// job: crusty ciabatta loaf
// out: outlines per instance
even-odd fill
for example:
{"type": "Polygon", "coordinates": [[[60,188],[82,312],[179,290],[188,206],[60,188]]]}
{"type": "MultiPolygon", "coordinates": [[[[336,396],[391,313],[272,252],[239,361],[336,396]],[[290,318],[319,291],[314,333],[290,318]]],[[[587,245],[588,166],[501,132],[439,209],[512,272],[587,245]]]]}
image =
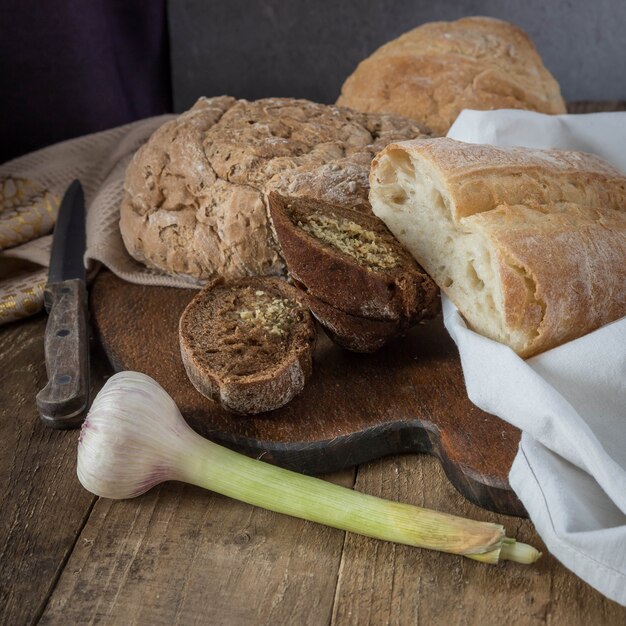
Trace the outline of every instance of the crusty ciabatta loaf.
{"type": "Polygon", "coordinates": [[[312,371],[312,355],[315,339],[314,322],[297,289],[278,278],[258,277],[241,279],[210,286],[199,292],[187,307],[180,319],[179,332],[182,359],[189,378],[196,389],[205,396],[217,400],[226,408],[237,413],[248,414],[270,411],[284,405],[301,392],[312,371]]]}
{"type": "Polygon", "coordinates": [[[626,315],[626,176],[598,157],[584,153],[516,148],[506,149],[462,143],[446,138],[391,144],[374,159],[370,177],[370,201],[375,212],[457,306],[473,329],[510,346],[521,356],[529,356],[561,344],[626,315]]]}
{"type": "Polygon", "coordinates": [[[294,198],[271,192],[268,197],[270,215],[289,273],[312,296],[349,315],[392,321],[408,320],[416,322],[426,316],[435,315],[438,305],[437,288],[430,278],[392,235],[382,221],[373,215],[354,211],[314,199],[302,197],[294,198]]]}

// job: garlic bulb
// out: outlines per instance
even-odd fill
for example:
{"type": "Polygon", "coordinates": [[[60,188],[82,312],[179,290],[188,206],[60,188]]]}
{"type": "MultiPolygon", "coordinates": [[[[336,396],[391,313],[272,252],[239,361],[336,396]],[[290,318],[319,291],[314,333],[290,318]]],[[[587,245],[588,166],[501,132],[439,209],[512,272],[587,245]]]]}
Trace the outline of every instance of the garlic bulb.
{"type": "Polygon", "coordinates": [[[138,372],[121,372],[111,377],[94,400],[80,433],[77,472],[79,480],[86,489],[97,495],[113,499],[130,498],[141,494],[163,481],[179,479],[177,468],[183,455],[196,435],[184,421],[176,405],[167,392],[151,378],[138,372]]]}
{"type": "Polygon", "coordinates": [[[98,496],[118,499],[138,496],[164,480],[177,480],[197,485],[254,505],[371,537],[464,555],[484,562],[495,563],[501,558],[531,564],[541,555],[536,549],[507,537],[501,525],[470,520],[406,504],[388,501],[361,493],[315,478],[276,467],[235,452],[204,439],[187,425],[173,400],[161,386],[148,376],[135,372],[121,372],[111,377],[97,396],[83,425],[78,448],[78,478],[84,487],[98,496]]]}

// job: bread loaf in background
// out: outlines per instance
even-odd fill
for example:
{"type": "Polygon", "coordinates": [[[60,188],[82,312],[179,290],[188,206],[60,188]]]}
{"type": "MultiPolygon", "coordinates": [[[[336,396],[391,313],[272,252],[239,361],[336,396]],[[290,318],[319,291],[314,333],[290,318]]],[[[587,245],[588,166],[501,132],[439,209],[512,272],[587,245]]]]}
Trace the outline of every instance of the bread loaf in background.
{"type": "Polygon", "coordinates": [[[131,256],[148,266],[168,273],[189,276],[204,281],[219,277],[227,278],[284,273],[284,265],[268,224],[265,194],[272,189],[295,196],[302,194],[370,213],[367,196],[369,167],[373,156],[389,142],[422,136],[429,131],[413,120],[382,114],[365,114],[342,108],[287,98],[270,98],[251,102],[224,96],[213,98],[201,98],[192,109],[162,126],[136,154],[127,170],[120,219],[120,229],[126,247],[131,256]]]}
{"type": "Polygon", "coordinates": [[[501,149],[487,145],[474,145],[443,138],[391,144],[375,158],[370,175],[372,208],[460,310],[472,329],[509,346],[525,358],[573,339],[626,315],[626,176],[598,157],[585,153],[517,148],[501,149]]]}
{"type": "Polygon", "coordinates": [[[541,59],[528,35],[515,25],[497,19],[485,17],[469,17],[452,22],[435,22],[422,25],[384,45],[361,63],[343,85],[337,104],[368,112],[384,112],[413,118],[427,125],[439,134],[444,135],[463,109],[487,110],[508,108],[529,110],[551,114],[561,114],[567,112],[558,83],[544,66],[541,59]]]}

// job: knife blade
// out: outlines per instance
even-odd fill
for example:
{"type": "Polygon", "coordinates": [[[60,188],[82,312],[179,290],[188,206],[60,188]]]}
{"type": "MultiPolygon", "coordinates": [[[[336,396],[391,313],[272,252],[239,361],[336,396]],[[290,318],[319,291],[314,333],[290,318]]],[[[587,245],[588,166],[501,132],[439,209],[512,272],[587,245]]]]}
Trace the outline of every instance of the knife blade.
{"type": "Polygon", "coordinates": [[[45,361],[48,380],[46,386],[36,395],[36,403],[42,420],[51,427],[64,429],[77,427],[81,424],[89,404],[89,347],[88,340],[86,274],[83,259],[86,247],[84,194],[80,181],[74,180],[65,193],[59,211],[54,231],[48,278],[44,291],[44,305],[49,314],[44,341],[45,361]]]}

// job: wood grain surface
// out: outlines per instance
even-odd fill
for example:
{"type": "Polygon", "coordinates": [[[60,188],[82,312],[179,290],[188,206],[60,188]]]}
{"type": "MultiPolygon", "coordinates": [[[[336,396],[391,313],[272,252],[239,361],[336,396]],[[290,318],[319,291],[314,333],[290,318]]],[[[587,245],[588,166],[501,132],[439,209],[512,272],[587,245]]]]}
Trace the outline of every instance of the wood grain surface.
{"type": "MultiPolygon", "coordinates": [[[[491,624],[592,626],[624,624],[626,610],[600,596],[547,554],[532,568],[510,562],[491,567],[460,557],[377,541],[257,509],[189,486],[169,483],[133,500],[117,502],[98,500],[42,617],[41,624],[71,623],[183,625],[194,624],[274,625],[280,624],[353,626],[435,624],[474,626],[491,624]]],[[[361,466],[355,488],[372,494],[503,524],[509,533],[546,550],[529,521],[490,513],[467,502],[449,484],[437,460],[422,456],[403,455],[361,466]]],[[[353,473],[345,471],[330,478],[347,486],[352,485],[353,473]]]]}
{"type": "Polygon", "coordinates": [[[355,489],[379,496],[504,525],[508,535],[535,546],[543,552],[543,557],[530,568],[509,562],[487,567],[468,559],[456,559],[447,554],[413,549],[399,545],[372,541],[349,533],[345,541],[332,621],[335,626],[441,624],[448,626],[501,625],[532,625],[593,626],[625,624],[626,609],[606,599],[564,568],[548,552],[529,520],[494,514],[471,504],[450,486],[436,460],[422,456],[406,455],[378,461],[359,467],[355,489]]]}
{"type": "Polygon", "coordinates": [[[519,431],[501,420],[478,409],[467,398],[458,353],[440,318],[419,326],[371,355],[351,353],[332,343],[320,329],[313,364],[313,376],[302,393],[283,408],[269,413],[243,417],[228,412],[196,391],[188,379],[181,360],[178,339],[178,324],[181,313],[196,292],[192,290],[132,285],[103,270],[92,285],[90,307],[98,335],[115,369],[137,370],[152,376],[169,392],[192,427],[213,440],[291,469],[316,474],[350,467],[389,454],[403,452],[429,452],[439,457],[450,480],[469,500],[495,511],[524,515],[524,509],[508,484],[507,476],[518,446],[519,431]]]}
{"type": "MultiPolygon", "coordinates": [[[[343,532],[252,507],[194,487],[171,483],[157,488],[137,499],[119,502],[104,500],[98,501],[43,616],[42,624],[79,623],[88,614],[94,622],[115,624],[126,623],[163,625],[178,624],[327,624],[331,615],[344,536],[343,532]]],[[[353,486],[354,472],[346,470],[332,478],[346,486],[353,486]]]]}
{"type": "MultiPolygon", "coordinates": [[[[35,403],[35,395],[46,383],[43,336],[46,323],[44,315],[30,320],[5,326],[0,332],[0,618],[0,624],[15,624],[30,623],[41,613],[96,499],[81,487],[76,477],[76,448],[79,432],[59,432],[42,424],[35,403]]],[[[110,369],[98,351],[93,370],[95,378],[92,393],[96,393],[103,380],[103,374],[110,369]]]]}

